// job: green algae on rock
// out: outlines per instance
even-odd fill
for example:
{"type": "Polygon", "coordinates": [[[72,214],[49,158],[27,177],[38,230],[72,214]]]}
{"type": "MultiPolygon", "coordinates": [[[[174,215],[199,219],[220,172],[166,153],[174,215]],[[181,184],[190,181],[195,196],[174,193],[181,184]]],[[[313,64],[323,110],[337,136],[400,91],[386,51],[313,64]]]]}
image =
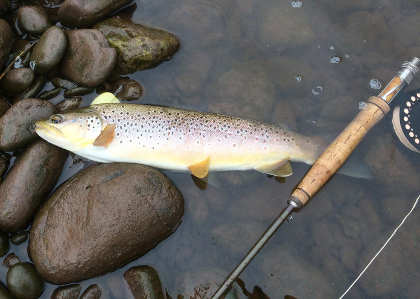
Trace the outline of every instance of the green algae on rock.
{"type": "Polygon", "coordinates": [[[122,74],[126,74],[145,69],[155,67],[163,61],[171,58],[179,48],[179,40],[175,35],[166,31],[134,23],[129,20],[117,16],[108,19],[94,26],[103,33],[111,46],[117,49],[118,55],[118,71],[122,74]]]}

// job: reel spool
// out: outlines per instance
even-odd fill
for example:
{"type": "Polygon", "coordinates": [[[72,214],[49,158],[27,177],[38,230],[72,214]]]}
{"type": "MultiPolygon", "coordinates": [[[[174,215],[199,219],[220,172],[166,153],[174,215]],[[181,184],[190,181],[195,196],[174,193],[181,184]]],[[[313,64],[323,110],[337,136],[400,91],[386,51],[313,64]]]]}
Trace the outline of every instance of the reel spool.
{"type": "Polygon", "coordinates": [[[400,106],[396,106],[393,111],[392,123],[396,134],[402,144],[413,152],[420,153],[420,92],[412,95],[406,98],[400,106]]]}

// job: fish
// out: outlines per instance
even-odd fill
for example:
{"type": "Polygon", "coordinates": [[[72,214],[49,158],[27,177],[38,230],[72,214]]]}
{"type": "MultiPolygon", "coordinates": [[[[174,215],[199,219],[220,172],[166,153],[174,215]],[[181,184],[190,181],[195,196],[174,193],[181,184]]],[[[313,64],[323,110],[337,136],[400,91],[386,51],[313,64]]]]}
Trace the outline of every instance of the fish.
{"type": "Polygon", "coordinates": [[[98,96],[88,107],[53,115],[47,119],[35,122],[35,132],[48,142],[91,160],[104,163],[118,162],[137,163],[168,170],[185,171],[200,179],[206,178],[210,171],[253,170],[279,177],[289,177],[293,172],[290,161],[312,164],[327,145],[318,138],[305,136],[283,127],[252,120],[214,113],[209,113],[159,106],[122,103],[111,93],[107,92],[98,96]]]}

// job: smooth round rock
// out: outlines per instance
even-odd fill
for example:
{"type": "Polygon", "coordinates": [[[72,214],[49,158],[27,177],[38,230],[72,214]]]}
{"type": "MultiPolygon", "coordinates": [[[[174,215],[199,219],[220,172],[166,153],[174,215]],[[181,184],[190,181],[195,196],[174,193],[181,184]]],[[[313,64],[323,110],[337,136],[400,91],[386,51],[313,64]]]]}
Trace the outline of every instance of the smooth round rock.
{"type": "Polygon", "coordinates": [[[16,245],[17,245],[21,244],[27,240],[28,236],[28,231],[19,231],[13,234],[12,234],[11,238],[11,242],[16,245]]]}
{"type": "Polygon", "coordinates": [[[40,75],[37,77],[36,77],[31,86],[25,90],[25,91],[17,96],[18,97],[13,98],[13,103],[15,103],[24,99],[29,98],[36,97],[40,91],[41,91],[44,86],[46,82],[46,80],[44,76],[40,75]]]}
{"type": "Polygon", "coordinates": [[[0,150],[7,151],[13,151],[26,145],[37,138],[36,134],[32,129],[33,123],[38,120],[46,119],[56,111],[55,106],[49,102],[38,99],[29,98],[20,101],[11,106],[7,112],[0,118],[0,150]]]}
{"type": "Polygon", "coordinates": [[[82,97],[73,97],[65,99],[56,105],[58,113],[59,112],[63,112],[76,109],[79,107],[82,101],[82,97]]]}
{"type": "Polygon", "coordinates": [[[31,85],[35,77],[32,69],[28,68],[20,68],[16,69],[13,69],[7,72],[0,82],[0,87],[9,94],[16,95],[24,91],[31,85]]]}
{"type": "Polygon", "coordinates": [[[80,27],[92,25],[104,17],[108,15],[112,12],[125,5],[129,3],[132,0],[66,0],[60,8],[58,12],[58,16],[60,21],[64,24],[70,26],[75,26],[80,27]]]}
{"type": "Polygon", "coordinates": [[[20,28],[26,32],[33,34],[39,34],[45,31],[50,25],[48,20],[48,16],[45,10],[40,6],[21,6],[17,12],[17,17],[20,28]]]}
{"type": "Polygon", "coordinates": [[[74,285],[69,285],[56,288],[52,294],[50,299],[76,299],[78,298],[81,291],[81,287],[80,284],[72,284],[74,285]]]}
{"type": "Polygon", "coordinates": [[[99,30],[91,29],[82,29],[80,30],[75,30],[67,31],[68,43],[68,49],[62,63],[62,72],[67,78],[84,86],[93,87],[100,85],[109,76],[117,61],[117,55],[116,50],[110,47],[104,36],[99,30]]]}
{"type": "Polygon", "coordinates": [[[12,48],[14,40],[15,40],[15,36],[8,22],[3,19],[0,19],[0,68],[2,68],[6,62],[8,58],[8,56],[12,48]]]}
{"type": "Polygon", "coordinates": [[[7,275],[7,285],[10,292],[16,297],[20,299],[32,299],[39,298],[43,292],[44,288],[44,283],[42,279],[37,272],[33,264],[29,263],[19,263],[8,269],[7,275]]]}
{"type": "Polygon", "coordinates": [[[54,186],[61,173],[64,163],[67,157],[67,152],[41,140],[32,144],[22,155],[18,157],[15,164],[8,174],[6,178],[0,186],[0,229],[4,231],[14,232],[25,228],[29,223],[40,205],[54,186]]]}
{"type": "Polygon", "coordinates": [[[116,92],[116,97],[121,100],[136,100],[140,98],[142,96],[143,92],[143,88],[140,83],[132,79],[126,78],[120,78],[122,79],[116,81],[114,84],[114,89],[117,93],[116,92]]]}
{"type": "Polygon", "coordinates": [[[133,23],[132,21],[115,16],[96,25],[95,28],[99,29],[105,36],[111,46],[116,48],[118,53],[118,72],[122,74],[132,73],[136,71],[154,67],[166,60],[169,60],[176,52],[179,49],[180,43],[177,37],[173,34],[163,30],[133,23]]]}
{"type": "Polygon", "coordinates": [[[8,268],[12,267],[12,266],[21,262],[19,258],[13,253],[10,253],[5,257],[3,261],[3,265],[7,267],[8,268]]]}
{"type": "Polygon", "coordinates": [[[149,298],[152,299],[165,299],[165,296],[163,292],[162,285],[159,278],[158,274],[155,269],[149,266],[140,266],[131,268],[124,273],[124,278],[128,284],[134,298],[137,299],[149,298]]]}
{"type": "Polygon", "coordinates": [[[9,249],[9,241],[8,234],[0,231],[0,257],[4,256],[8,251],[9,249]]]}
{"type": "Polygon", "coordinates": [[[100,288],[97,284],[93,284],[95,285],[90,285],[83,293],[80,298],[81,299],[97,299],[101,298],[102,292],[100,288]]]}
{"type": "Polygon", "coordinates": [[[37,269],[45,280],[58,284],[69,283],[86,279],[112,271],[143,255],[176,230],[181,220],[184,205],[182,195],[166,176],[157,170],[139,164],[113,163],[92,166],[83,170],[59,187],[38,213],[31,228],[29,247],[29,253],[37,269]]]}
{"type": "Polygon", "coordinates": [[[42,35],[38,43],[34,47],[31,56],[31,60],[36,64],[35,71],[38,73],[45,73],[50,70],[60,62],[65,52],[67,45],[67,39],[65,33],[59,27],[53,26],[46,30],[42,35]]]}

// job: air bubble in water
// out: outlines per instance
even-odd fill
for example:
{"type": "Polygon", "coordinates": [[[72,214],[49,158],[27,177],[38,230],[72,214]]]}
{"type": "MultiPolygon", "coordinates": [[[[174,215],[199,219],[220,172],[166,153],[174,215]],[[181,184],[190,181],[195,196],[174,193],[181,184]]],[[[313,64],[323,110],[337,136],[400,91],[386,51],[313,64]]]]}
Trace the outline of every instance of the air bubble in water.
{"type": "Polygon", "coordinates": [[[342,59],[340,59],[342,58],[338,56],[334,56],[330,58],[330,63],[335,64],[336,64],[340,63],[342,59]]]}
{"type": "Polygon", "coordinates": [[[317,96],[322,94],[323,90],[323,87],[321,86],[317,86],[312,89],[312,94],[317,96]]]}
{"type": "Polygon", "coordinates": [[[382,85],[380,81],[377,79],[374,78],[370,80],[369,85],[371,89],[373,89],[377,90],[381,89],[382,85]]]}
{"type": "Polygon", "coordinates": [[[303,78],[303,76],[299,74],[298,75],[297,74],[295,78],[297,82],[301,82],[303,78]]]}
{"type": "Polygon", "coordinates": [[[291,6],[294,8],[301,8],[303,5],[303,1],[297,0],[293,1],[291,1],[291,6]]]}

